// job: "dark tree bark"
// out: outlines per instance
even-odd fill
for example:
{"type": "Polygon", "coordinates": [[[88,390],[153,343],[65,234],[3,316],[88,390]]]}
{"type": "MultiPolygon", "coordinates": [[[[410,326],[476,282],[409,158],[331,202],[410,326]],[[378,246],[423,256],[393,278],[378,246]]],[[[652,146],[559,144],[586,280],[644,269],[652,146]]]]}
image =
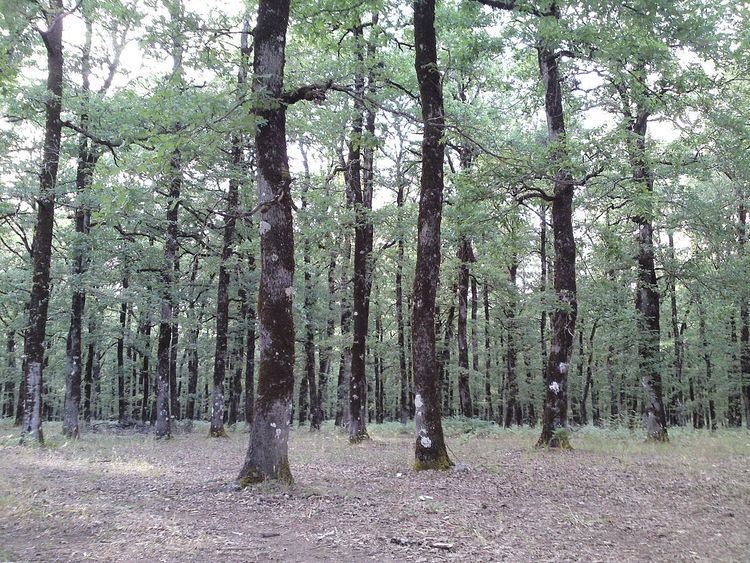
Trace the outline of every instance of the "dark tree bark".
{"type": "MultiPolygon", "coordinates": [[[[660,363],[660,299],[655,270],[653,228],[649,209],[646,213],[636,217],[638,254],[637,258],[638,270],[638,287],[636,293],[636,306],[639,316],[639,368],[645,403],[644,422],[649,440],[658,441],[668,441],[666,414],[663,397],[660,363]]],[[[630,126],[628,143],[629,155],[634,182],[649,194],[653,194],[653,179],[646,156],[646,135],[649,113],[643,105],[639,105],[634,115],[626,114],[630,126]]]]}
{"type": "Polygon", "coordinates": [[[409,400],[408,402],[409,376],[407,369],[407,358],[405,340],[405,332],[403,306],[403,271],[405,251],[404,247],[403,224],[404,187],[400,175],[400,152],[397,165],[398,173],[397,203],[398,223],[397,257],[395,283],[397,338],[399,358],[399,419],[402,424],[406,424],[410,417],[409,400]]]}
{"type": "MultiPolygon", "coordinates": [[[[322,413],[316,378],[315,347],[315,326],[313,316],[315,303],[312,277],[311,250],[311,241],[309,235],[304,237],[303,246],[304,280],[305,341],[304,345],[305,357],[305,376],[302,381],[306,383],[306,396],[309,396],[310,416],[310,430],[319,430],[322,420],[322,413]]],[[[308,207],[307,194],[311,180],[307,155],[304,146],[301,146],[305,177],[302,192],[302,209],[306,211],[308,207]]],[[[302,401],[303,393],[301,384],[300,389],[300,424],[307,421],[307,413],[305,412],[303,417],[302,401]]]]}
{"type": "Polygon", "coordinates": [[[48,27],[47,31],[39,31],[47,51],[48,72],[46,88],[48,93],[45,105],[45,131],[40,179],[40,191],[36,203],[37,218],[34,232],[32,261],[33,275],[30,298],[28,307],[29,323],[24,351],[25,361],[24,373],[25,395],[21,437],[22,444],[27,438],[41,444],[43,439],[41,410],[42,406],[42,373],[43,369],[49,296],[51,256],[54,220],[55,194],[59,161],[61,132],[61,104],[63,89],[63,49],[62,40],[64,12],[62,0],[51,0],[49,8],[45,13],[48,27]]]}
{"type": "Polygon", "coordinates": [[[161,306],[161,314],[157,347],[156,398],[155,409],[156,415],[155,434],[157,438],[171,438],[171,426],[169,386],[174,316],[175,310],[174,295],[174,286],[175,274],[174,267],[178,246],[178,218],[182,180],[180,169],[181,165],[180,151],[176,149],[170,161],[170,179],[166,213],[167,229],[164,247],[164,256],[161,274],[162,287],[161,306]]]}
{"type": "Polygon", "coordinates": [[[467,333],[468,299],[470,276],[470,264],[476,261],[470,241],[464,237],[460,243],[457,256],[460,261],[458,281],[458,321],[457,325],[458,339],[458,360],[459,372],[458,383],[460,414],[466,417],[473,417],[473,409],[470,385],[469,358],[469,353],[467,333]]]}
{"type": "MultiPolygon", "coordinates": [[[[453,328],[455,316],[455,306],[452,302],[446,317],[442,347],[437,351],[438,361],[438,380],[441,386],[442,410],[450,416],[454,416],[453,407],[453,402],[452,383],[450,375],[451,353],[451,347],[453,340],[453,328]]],[[[435,317],[439,317],[439,309],[436,305],[435,312],[435,317]]],[[[455,294],[456,287],[455,284],[453,294],[455,294]]]]}
{"type": "MultiPolygon", "coordinates": [[[[551,159],[554,168],[554,198],[552,204],[552,225],[554,237],[554,283],[556,302],[552,320],[552,336],[545,377],[546,390],[542,420],[543,426],[537,446],[570,448],[567,430],[567,383],[575,329],[577,312],[575,259],[576,249],[572,223],[572,207],[574,191],[574,182],[568,166],[567,144],[564,118],[562,85],[558,66],[560,54],[541,43],[537,46],[539,67],[545,94],[545,110],[547,121],[549,144],[552,148],[551,159]]],[[[560,17],[556,4],[552,3],[550,10],[555,17],[560,17]]]]}
{"type": "MultiPolygon", "coordinates": [[[[672,395],[670,414],[672,424],[682,424],[684,407],[683,385],[684,359],[684,346],[681,332],[679,328],[678,315],[676,275],[671,274],[669,278],[670,307],[675,359],[674,358],[675,380],[676,390],[672,395]]],[[[670,251],[670,258],[674,261],[674,236],[670,230],[668,236],[670,251]]]]}
{"type": "Polygon", "coordinates": [[[246,306],[246,299],[241,299],[241,306],[236,330],[234,351],[233,351],[231,364],[233,374],[231,379],[229,409],[227,423],[230,427],[235,425],[239,419],[242,393],[242,386],[243,370],[245,362],[245,333],[244,320],[247,316],[245,308],[246,306]]]}
{"type": "Polygon", "coordinates": [[[706,385],[706,393],[708,397],[708,409],[709,419],[708,423],[711,431],[715,431],[717,427],[713,384],[713,365],[711,359],[706,327],[705,310],[700,300],[698,304],[699,324],[699,336],[701,340],[702,354],[705,367],[706,385]]]}
{"type": "Polygon", "coordinates": [[[335,302],[334,298],[336,290],[335,283],[336,253],[331,251],[329,260],[327,277],[328,299],[328,308],[326,325],[325,340],[320,348],[319,359],[318,392],[318,398],[321,420],[321,422],[327,418],[326,402],[328,383],[331,371],[333,347],[331,343],[335,330],[335,302]]]}
{"type": "MultiPolygon", "coordinates": [[[[478,290],[476,277],[472,275],[471,280],[471,338],[472,364],[472,370],[476,377],[480,374],[478,344],[478,290]]],[[[474,415],[479,416],[479,410],[476,404],[474,406],[474,415]]]]}
{"type": "Polygon", "coordinates": [[[489,297],[489,288],[486,280],[483,284],[483,299],[485,326],[484,325],[485,347],[485,363],[484,367],[485,373],[485,400],[487,405],[486,416],[486,420],[494,420],[493,404],[491,386],[491,367],[492,363],[491,344],[491,327],[489,297]]]}
{"type": "MultiPolygon", "coordinates": [[[[337,383],[337,407],[335,421],[336,427],[347,427],[350,418],[349,411],[350,403],[349,396],[352,359],[351,341],[352,323],[352,306],[349,293],[351,270],[350,272],[352,251],[351,239],[348,233],[344,233],[342,242],[341,261],[340,321],[342,342],[337,383]]],[[[345,170],[346,182],[346,189],[345,193],[347,210],[350,210],[354,203],[354,193],[351,187],[351,181],[347,178],[353,168],[346,165],[343,155],[340,155],[340,160],[345,170]]]]}
{"type": "MultiPolygon", "coordinates": [[[[243,146],[244,142],[240,134],[234,133],[231,139],[231,171],[224,218],[223,241],[217,288],[217,312],[212,397],[212,411],[209,437],[228,437],[223,425],[224,415],[224,381],[226,373],[228,338],[229,314],[230,261],[234,253],[236,225],[236,210],[238,210],[241,175],[244,171],[243,146]]],[[[245,20],[241,36],[240,63],[237,78],[238,92],[243,93],[246,80],[247,69],[249,21],[245,20]]],[[[243,315],[240,321],[245,321],[243,315]]]]}
{"type": "Polygon", "coordinates": [[[376,295],[376,300],[378,304],[375,322],[375,329],[377,337],[377,347],[374,352],[375,378],[376,383],[375,400],[375,416],[377,424],[383,424],[385,415],[385,374],[383,357],[384,330],[383,325],[382,312],[380,308],[380,300],[376,295]]]}
{"type": "MultiPolygon", "coordinates": [[[[373,232],[371,213],[372,207],[373,173],[373,153],[370,147],[375,128],[375,113],[364,105],[364,94],[373,91],[373,78],[370,74],[367,90],[365,86],[365,65],[373,58],[373,48],[370,43],[365,54],[363,26],[359,25],[353,30],[356,43],[357,69],[355,76],[355,115],[349,147],[347,180],[354,197],[355,223],[354,227],[353,288],[353,332],[351,370],[349,393],[349,439],[353,444],[369,439],[366,427],[367,393],[366,361],[371,287],[373,232]],[[363,132],[363,120],[366,121],[363,132]]],[[[372,21],[377,24],[377,15],[372,21]]]]}
{"type": "MultiPolygon", "coordinates": [[[[750,308],[748,304],[747,296],[743,294],[740,298],[740,370],[742,395],[744,406],[746,428],[750,429],[750,308]]],[[[740,256],[744,257],[746,252],[747,236],[747,209],[743,200],[738,207],[739,228],[738,239],[740,256]]]]}
{"type": "MultiPolygon", "coordinates": [[[[248,426],[252,425],[254,414],[255,382],[255,339],[256,311],[251,301],[248,301],[246,309],[246,345],[245,388],[245,403],[244,407],[245,417],[245,421],[248,426]]],[[[253,272],[255,268],[255,257],[251,254],[247,256],[248,272],[253,272]]]]}
{"type": "Polygon", "coordinates": [[[16,346],[15,331],[9,330],[7,334],[6,345],[6,379],[3,391],[3,402],[2,417],[9,417],[14,416],[15,412],[15,384],[16,374],[15,370],[16,366],[15,352],[16,346]]]}
{"type": "Polygon", "coordinates": [[[117,370],[117,404],[118,420],[121,424],[125,420],[127,401],[126,403],[125,380],[124,351],[125,345],[125,335],[127,331],[127,315],[128,309],[127,296],[129,285],[129,278],[126,271],[122,281],[123,299],[124,299],[120,305],[119,324],[120,324],[116,348],[117,370]]]}
{"type": "Polygon", "coordinates": [[[260,359],[257,397],[250,441],[245,461],[238,477],[241,487],[273,478],[290,483],[292,478],[288,460],[288,440],[294,378],[294,322],[292,308],[294,262],[294,238],[289,168],[286,140],[286,108],[281,102],[284,71],[286,35],[289,18],[289,0],[260,0],[254,36],[253,94],[263,101],[256,113],[263,123],[255,132],[255,146],[257,153],[257,180],[261,215],[260,226],[261,270],[258,305],[260,344],[260,359]]]}
{"type": "Polygon", "coordinates": [[[440,230],[442,213],[444,146],[443,142],[444,126],[443,97],[437,58],[437,46],[435,30],[435,0],[414,0],[415,69],[419,84],[423,123],[422,162],[418,224],[417,256],[413,294],[412,325],[412,346],[416,416],[415,469],[446,469],[453,465],[448,456],[442,429],[439,380],[435,344],[435,301],[440,268],[440,230]]]}
{"type": "Polygon", "coordinates": [[[142,384],[142,396],[140,408],[140,419],[143,423],[150,419],[151,410],[149,409],[151,389],[152,382],[151,381],[150,362],[151,358],[151,337],[152,323],[150,310],[144,314],[143,326],[141,331],[143,338],[143,349],[141,358],[140,377],[142,384]]]}
{"type": "Polygon", "coordinates": [[[520,426],[523,422],[523,415],[520,401],[518,396],[519,392],[517,368],[517,360],[518,352],[516,344],[517,273],[518,267],[518,258],[514,252],[509,269],[510,297],[506,310],[506,321],[507,325],[506,334],[506,369],[507,399],[504,420],[504,425],[507,429],[514,423],[520,426]]]}
{"type": "MultiPolygon", "coordinates": [[[[594,399],[593,366],[592,366],[594,350],[594,341],[599,320],[597,318],[593,323],[588,340],[588,355],[586,363],[586,376],[581,403],[581,423],[586,426],[588,423],[587,403],[590,392],[592,399],[592,411],[594,414],[594,424],[597,424],[598,416],[598,408],[594,399]]],[[[580,353],[583,362],[583,347],[580,345],[580,353]]]]}
{"type": "MultiPolygon", "coordinates": [[[[89,253],[86,247],[90,221],[90,207],[85,203],[86,194],[91,186],[97,155],[91,148],[89,140],[85,135],[81,135],[79,141],[76,180],[76,189],[78,200],[75,210],[75,231],[78,238],[72,252],[73,256],[72,276],[74,283],[71,310],[71,318],[67,341],[67,362],[66,385],[63,414],[63,435],[72,438],[78,438],[80,433],[79,424],[79,412],[81,397],[81,379],[83,359],[82,348],[82,332],[86,295],[82,278],[88,268],[89,260],[89,253]]],[[[82,89],[84,99],[89,95],[90,57],[92,30],[91,18],[85,17],[86,30],[81,59],[82,89]]],[[[88,123],[88,114],[84,111],[80,118],[80,126],[85,129],[88,123]]]]}
{"type": "MultiPolygon", "coordinates": [[[[173,320],[171,330],[171,337],[169,355],[169,393],[170,415],[171,419],[176,420],[180,419],[181,415],[177,374],[178,370],[177,362],[179,331],[178,319],[179,315],[179,304],[176,297],[174,299],[173,320]]],[[[179,272],[179,260],[176,259],[174,271],[175,275],[174,282],[174,287],[179,289],[180,285],[179,272]]]]}
{"type": "Polygon", "coordinates": [[[539,326],[540,330],[540,345],[542,372],[542,380],[546,381],[546,368],[548,359],[547,354],[547,289],[548,285],[547,280],[548,261],[547,252],[547,205],[544,201],[540,206],[540,280],[541,310],[539,326]]]}
{"type": "Polygon", "coordinates": [[[228,437],[224,428],[224,383],[226,372],[228,341],[229,311],[230,261],[234,252],[234,242],[236,227],[236,212],[239,200],[239,174],[242,168],[242,142],[238,135],[232,138],[232,165],[233,173],[229,183],[224,222],[222,251],[218,277],[215,348],[213,377],[211,422],[209,432],[209,437],[228,437]]]}

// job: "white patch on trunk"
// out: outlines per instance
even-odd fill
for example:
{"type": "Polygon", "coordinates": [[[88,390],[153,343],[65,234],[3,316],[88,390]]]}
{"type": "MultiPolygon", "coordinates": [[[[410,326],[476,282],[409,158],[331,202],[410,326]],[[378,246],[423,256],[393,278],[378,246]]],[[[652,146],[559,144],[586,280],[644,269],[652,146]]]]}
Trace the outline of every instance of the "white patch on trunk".
{"type": "Polygon", "coordinates": [[[416,408],[420,408],[422,407],[424,403],[423,402],[420,394],[416,394],[414,401],[414,404],[416,408]]]}
{"type": "Polygon", "coordinates": [[[558,383],[559,382],[553,381],[549,386],[549,388],[553,393],[558,394],[560,391],[560,387],[558,383]]]}
{"type": "Polygon", "coordinates": [[[267,222],[262,220],[260,223],[259,227],[259,231],[261,235],[264,235],[271,230],[271,224],[267,222]]]}
{"type": "Polygon", "coordinates": [[[291,287],[287,287],[284,291],[286,296],[289,297],[291,297],[293,293],[293,288],[291,287]]]}
{"type": "Polygon", "coordinates": [[[558,367],[559,367],[559,370],[560,374],[564,374],[567,373],[569,367],[567,363],[563,362],[561,362],[558,367]]]}
{"type": "Polygon", "coordinates": [[[426,436],[424,436],[420,438],[420,443],[423,447],[427,448],[431,447],[432,443],[431,439],[426,436]]]}

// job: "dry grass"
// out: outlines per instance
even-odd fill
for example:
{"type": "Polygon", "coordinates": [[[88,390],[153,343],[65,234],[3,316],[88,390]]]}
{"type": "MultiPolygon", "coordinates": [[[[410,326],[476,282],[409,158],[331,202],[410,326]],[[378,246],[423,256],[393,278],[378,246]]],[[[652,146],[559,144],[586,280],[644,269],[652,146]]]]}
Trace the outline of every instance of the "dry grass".
{"type": "Polygon", "coordinates": [[[238,429],[227,439],[208,439],[203,425],[168,442],[157,442],[147,435],[86,435],[80,443],[63,441],[55,424],[45,426],[50,448],[17,447],[16,429],[0,423],[0,560],[165,560],[370,560],[429,561],[447,559],[488,561],[635,560],[750,560],[750,435],[747,431],[695,432],[673,430],[670,445],[646,444],[640,433],[586,428],[574,433],[572,453],[533,450],[537,429],[502,430],[488,424],[449,420],[447,430],[453,460],[465,465],[459,472],[412,472],[412,431],[395,423],[369,427],[373,441],[354,446],[329,425],[318,435],[299,428],[291,434],[290,453],[296,484],[291,490],[267,485],[238,492],[230,487],[243,458],[248,435],[238,429]]]}

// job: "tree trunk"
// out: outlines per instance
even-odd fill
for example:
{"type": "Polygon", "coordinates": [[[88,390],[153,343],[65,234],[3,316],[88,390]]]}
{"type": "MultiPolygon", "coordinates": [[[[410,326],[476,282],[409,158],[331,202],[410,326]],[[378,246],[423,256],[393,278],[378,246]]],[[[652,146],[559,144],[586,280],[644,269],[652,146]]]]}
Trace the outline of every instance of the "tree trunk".
{"type": "MultiPolygon", "coordinates": [[[[545,111],[547,119],[549,145],[554,148],[551,157],[554,168],[554,199],[552,203],[552,225],[554,237],[554,285],[557,303],[553,314],[551,345],[547,363],[545,381],[546,390],[542,420],[543,426],[537,446],[570,448],[567,427],[567,384],[577,313],[575,260],[576,248],[572,223],[572,207],[574,192],[573,178],[567,167],[568,158],[563,105],[563,96],[558,66],[559,54],[551,49],[540,44],[537,49],[539,66],[545,93],[545,111]]],[[[557,6],[553,3],[551,7],[557,18],[557,6]]]]}
{"type": "Polygon", "coordinates": [[[437,65],[437,50],[435,28],[435,0],[414,0],[415,67],[420,89],[423,130],[416,268],[413,293],[412,326],[412,347],[416,412],[415,469],[447,469],[453,465],[448,456],[442,429],[439,380],[435,344],[435,301],[440,268],[440,233],[443,191],[444,133],[443,99],[440,74],[437,65]]]}
{"type": "MultiPolygon", "coordinates": [[[[750,430],[750,310],[747,297],[744,293],[740,297],[740,363],[741,387],[744,406],[746,428],[750,430]]],[[[744,201],[738,206],[739,228],[738,240],[740,256],[744,258],[746,250],[747,234],[747,210],[744,201]]]]}
{"type": "MultiPolygon", "coordinates": [[[[350,418],[349,411],[350,404],[349,397],[352,357],[351,342],[352,320],[352,305],[349,298],[351,255],[352,251],[349,233],[343,233],[341,259],[342,269],[341,274],[340,311],[341,339],[342,343],[337,384],[337,407],[335,419],[335,426],[344,427],[348,426],[350,418]]],[[[347,210],[352,208],[354,201],[354,194],[351,188],[351,182],[347,178],[345,195],[347,210]]],[[[345,166],[345,176],[350,173],[351,167],[345,166]]],[[[341,155],[340,160],[343,164],[345,159],[341,155]]]]}
{"type": "Polygon", "coordinates": [[[408,382],[407,359],[405,340],[405,332],[403,308],[403,283],[404,249],[403,222],[404,186],[400,177],[400,159],[399,159],[397,177],[399,181],[397,195],[398,232],[395,286],[397,337],[399,360],[399,419],[402,424],[406,424],[410,417],[410,412],[408,398],[408,392],[409,386],[408,382]]]}
{"type": "MultiPolygon", "coordinates": [[[[588,357],[586,363],[586,377],[581,404],[581,419],[583,425],[588,425],[587,404],[589,393],[591,393],[592,401],[592,412],[597,413],[598,411],[594,398],[593,383],[593,368],[592,366],[594,350],[593,345],[598,325],[598,318],[592,326],[588,341],[588,357]]],[[[583,362],[583,347],[581,344],[580,349],[581,358],[583,362]]],[[[598,416],[594,414],[594,422],[596,425],[598,416]]]]}
{"type": "MultiPolygon", "coordinates": [[[[679,329],[676,287],[676,278],[673,272],[669,279],[669,286],[672,330],[673,336],[675,357],[674,362],[676,391],[672,396],[670,412],[672,424],[683,424],[684,399],[682,386],[684,367],[684,346],[681,333],[679,329]]],[[[670,258],[674,261],[675,257],[674,248],[674,236],[670,230],[668,236],[670,251],[670,258]]]]}
{"type": "MultiPolygon", "coordinates": [[[[92,151],[87,137],[81,134],[79,141],[76,180],[76,191],[78,200],[75,210],[75,232],[78,237],[72,251],[73,255],[72,277],[74,282],[71,310],[71,319],[67,342],[67,360],[66,387],[63,414],[63,435],[70,438],[78,438],[80,433],[79,426],[79,412],[81,397],[82,349],[82,329],[86,295],[82,278],[87,269],[90,260],[87,239],[89,232],[90,210],[86,200],[86,194],[91,186],[97,155],[92,151]]],[[[85,99],[89,91],[90,57],[92,30],[91,18],[85,17],[86,30],[81,59],[82,89],[85,99]]],[[[88,114],[84,111],[80,118],[81,127],[85,129],[88,123],[88,114]]]]}
{"type": "Polygon", "coordinates": [[[260,344],[260,357],[257,398],[250,440],[246,458],[238,477],[241,487],[273,478],[290,483],[292,478],[288,460],[288,439],[294,381],[294,357],[295,337],[292,305],[294,262],[294,237],[289,168],[286,140],[286,106],[280,103],[283,85],[286,36],[289,17],[289,0],[260,0],[254,36],[253,95],[264,101],[256,112],[262,125],[256,129],[255,139],[259,201],[261,208],[260,226],[261,268],[258,305],[260,344]]]}
{"type": "MultiPolygon", "coordinates": [[[[455,306],[452,302],[446,318],[443,341],[441,348],[437,351],[438,365],[438,380],[441,386],[442,409],[448,416],[453,416],[452,385],[450,374],[451,352],[451,345],[453,341],[453,327],[455,315],[455,306]]],[[[439,309],[436,305],[435,312],[435,316],[439,318],[439,309]]],[[[455,294],[456,285],[453,292],[455,294]]]]}
{"type": "Polygon", "coordinates": [[[329,261],[327,277],[328,299],[328,307],[325,338],[324,343],[320,346],[319,361],[318,390],[318,399],[320,411],[321,421],[327,419],[326,402],[328,383],[331,371],[332,357],[333,349],[331,343],[335,330],[335,321],[334,317],[335,307],[334,296],[336,291],[335,282],[335,278],[336,256],[335,252],[331,251],[329,261]]]}
{"type": "Polygon", "coordinates": [[[40,191],[37,201],[37,215],[33,243],[33,278],[28,308],[29,324],[24,352],[25,359],[24,382],[26,387],[21,435],[22,444],[28,438],[38,443],[43,443],[41,408],[42,404],[42,372],[44,361],[49,294],[52,241],[54,221],[55,194],[60,151],[61,127],[61,102],[63,90],[63,49],[62,40],[64,12],[62,0],[51,0],[46,16],[48,31],[40,32],[46,48],[48,65],[47,94],[45,113],[45,132],[40,179],[40,191]]]}
{"type": "MultiPolygon", "coordinates": [[[[254,414],[255,380],[255,334],[256,312],[251,300],[246,307],[246,351],[245,382],[245,421],[248,428],[252,425],[254,414]]],[[[255,270],[255,261],[254,256],[248,255],[248,268],[251,273],[255,270]]]]}
{"type": "MultiPolygon", "coordinates": [[[[306,234],[303,242],[304,288],[305,340],[304,346],[305,356],[305,376],[303,380],[309,396],[310,416],[310,431],[319,430],[322,420],[322,416],[316,377],[315,350],[315,326],[313,316],[315,304],[312,278],[311,249],[310,235],[306,234]]],[[[311,180],[307,155],[304,146],[301,146],[304,167],[305,179],[302,190],[302,205],[303,213],[307,211],[308,206],[307,195],[311,180]]],[[[302,408],[303,384],[300,388],[300,424],[307,421],[307,412],[304,413],[304,421],[302,408]]]]}
{"type": "MultiPolygon", "coordinates": [[[[349,390],[349,439],[353,444],[369,439],[366,427],[367,393],[366,360],[371,286],[373,235],[373,228],[371,215],[373,182],[373,148],[360,149],[363,144],[363,119],[366,120],[365,131],[369,137],[374,135],[375,125],[375,113],[364,105],[365,84],[365,62],[373,57],[372,46],[368,45],[366,58],[363,42],[363,25],[357,25],[354,30],[356,44],[357,68],[354,85],[355,95],[355,115],[349,147],[347,180],[354,197],[355,224],[354,228],[353,291],[353,332],[351,370],[349,390]]],[[[373,89],[373,78],[370,74],[367,91],[371,93],[373,89]]],[[[375,16],[372,23],[378,23],[375,16]]]]}
{"type": "Polygon", "coordinates": [[[486,420],[494,420],[493,404],[491,386],[491,367],[492,363],[491,346],[491,334],[490,325],[491,327],[489,300],[489,288],[486,280],[483,284],[483,299],[485,323],[484,329],[485,343],[485,386],[486,416],[486,420]]]}
{"type": "Polygon", "coordinates": [[[15,351],[16,347],[15,334],[14,330],[9,330],[7,335],[6,348],[6,365],[7,369],[6,374],[6,379],[4,387],[4,395],[2,417],[12,417],[15,413],[15,389],[16,369],[15,351]]]}
{"type": "MultiPolygon", "coordinates": [[[[652,203],[646,213],[635,218],[638,230],[636,239],[638,248],[638,288],[636,294],[636,306],[639,316],[639,368],[642,388],[645,394],[645,407],[644,422],[649,440],[657,441],[668,441],[666,414],[664,406],[660,364],[660,300],[655,270],[653,228],[650,216],[652,203]]],[[[631,119],[628,147],[634,182],[643,188],[650,197],[653,193],[653,178],[646,159],[646,133],[649,114],[645,108],[639,107],[636,116],[631,119]]]]}
{"type": "Polygon", "coordinates": [[[233,254],[236,225],[236,211],[239,199],[239,180],[238,175],[241,170],[242,156],[241,139],[235,135],[232,140],[232,165],[233,173],[229,183],[229,189],[227,198],[221,259],[218,277],[215,349],[213,377],[211,422],[209,432],[209,437],[228,437],[224,428],[224,383],[226,371],[228,342],[229,310],[230,267],[229,262],[233,254]]]}
{"type": "MultiPolygon", "coordinates": [[[[478,345],[478,290],[476,277],[472,275],[471,280],[471,340],[472,362],[472,371],[477,377],[480,373],[478,345]]],[[[479,417],[479,410],[477,405],[474,405],[474,415],[479,417]]]]}
{"type": "Polygon", "coordinates": [[[476,261],[470,241],[464,237],[460,242],[458,257],[460,261],[458,285],[458,357],[459,374],[458,382],[460,413],[463,417],[473,417],[473,409],[470,385],[469,356],[467,333],[468,294],[470,278],[469,264],[476,261]]]}
{"type": "Polygon", "coordinates": [[[518,259],[515,252],[512,257],[512,261],[509,269],[510,297],[506,311],[507,335],[506,355],[507,391],[507,402],[504,420],[504,425],[507,429],[514,423],[519,426],[523,423],[521,406],[518,396],[517,353],[516,340],[516,303],[518,259]]]}
{"type": "Polygon", "coordinates": [[[702,352],[705,367],[706,383],[706,393],[708,396],[709,427],[711,431],[715,431],[717,426],[716,421],[716,413],[715,402],[713,397],[714,393],[713,386],[713,367],[711,359],[709,346],[706,327],[705,311],[701,302],[698,303],[699,323],[699,336],[701,340],[702,352]]]}

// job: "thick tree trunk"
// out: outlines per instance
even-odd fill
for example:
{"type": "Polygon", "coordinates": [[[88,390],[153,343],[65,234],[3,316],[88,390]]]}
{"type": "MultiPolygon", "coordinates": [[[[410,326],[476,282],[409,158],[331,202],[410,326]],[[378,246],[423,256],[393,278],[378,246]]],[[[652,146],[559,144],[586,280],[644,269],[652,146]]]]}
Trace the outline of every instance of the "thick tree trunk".
{"type": "Polygon", "coordinates": [[[256,129],[255,139],[259,201],[262,206],[260,222],[261,269],[258,306],[260,342],[260,360],[257,397],[250,441],[245,461],[238,477],[241,486],[272,479],[291,482],[292,478],[288,460],[288,439],[294,381],[294,323],[292,307],[294,260],[294,238],[289,168],[286,140],[286,108],[280,101],[283,85],[286,36],[289,17],[289,0],[260,0],[254,36],[253,94],[264,101],[257,113],[263,125],[256,129]]]}
{"type": "MultiPolygon", "coordinates": [[[[573,178],[567,167],[567,144],[564,118],[562,85],[558,65],[560,54],[540,44],[537,49],[539,66],[545,93],[545,111],[547,120],[549,144],[553,149],[551,156],[554,167],[554,198],[552,204],[552,225],[554,237],[554,286],[557,301],[552,320],[552,338],[547,364],[545,382],[546,389],[542,420],[543,428],[536,446],[570,448],[567,427],[567,382],[576,324],[577,311],[575,258],[576,248],[572,223],[572,207],[574,192],[573,178]]],[[[551,8],[556,15],[557,9],[554,3],[551,8]]]]}
{"type": "Polygon", "coordinates": [[[242,393],[242,384],[245,349],[244,351],[245,339],[244,320],[246,317],[245,305],[247,300],[243,299],[239,317],[237,324],[234,349],[231,363],[233,375],[231,379],[230,390],[230,397],[227,424],[231,427],[235,425],[239,419],[242,393]]]}
{"type": "Polygon", "coordinates": [[[419,84],[422,112],[423,131],[417,251],[412,316],[412,347],[416,414],[415,469],[446,469],[453,465],[448,456],[442,429],[439,380],[435,344],[435,301],[440,268],[440,230],[442,213],[444,145],[443,139],[444,127],[443,98],[440,75],[437,64],[437,50],[435,28],[435,0],[414,0],[415,68],[419,84]]]}
{"type": "Polygon", "coordinates": [[[473,409],[470,385],[469,354],[467,333],[468,297],[470,274],[469,264],[476,261],[470,241],[464,237],[459,245],[458,256],[460,261],[458,283],[458,324],[457,328],[458,336],[458,362],[459,370],[458,383],[460,414],[466,417],[473,417],[473,409]]]}
{"type": "MultiPolygon", "coordinates": [[[[254,416],[255,382],[255,356],[256,310],[251,301],[248,301],[246,312],[246,346],[245,387],[245,403],[244,407],[245,417],[245,422],[249,428],[252,424],[254,416]]],[[[249,255],[247,260],[248,262],[248,270],[252,273],[255,269],[255,256],[249,255]]]]}
{"type": "Polygon", "coordinates": [[[27,438],[38,443],[43,443],[42,421],[42,378],[49,297],[50,273],[56,185],[60,151],[61,127],[61,102],[63,90],[63,48],[62,41],[64,10],[62,0],[52,0],[46,15],[48,31],[40,32],[47,51],[48,71],[46,88],[45,131],[40,179],[40,192],[36,202],[37,214],[33,243],[33,278],[28,308],[29,324],[24,352],[25,359],[24,380],[26,386],[21,437],[22,444],[27,438]]]}
{"type": "MultiPolygon", "coordinates": [[[[635,218],[638,231],[636,238],[638,249],[638,287],[636,293],[636,306],[639,316],[639,368],[645,403],[645,413],[643,418],[649,440],[658,441],[668,441],[666,414],[663,397],[660,362],[660,299],[655,270],[655,260],[652,222],[649,216],[651,211],[650,206],[646,213],[635,218]]],[[[631,119],[628,147],[634,182],[643,188],[650,197],[653,192],[653,179],[646,158],[646,132],[649,115],[647,109],[639,107],[636,116],[631,119]]]]}
{"type": "Polygon", "coordinates": [[[504,425],[507,429],[514,423],[520,426],[523,422],[521,404],[518,396],[519,392],[517,369],[516,322],[517,281],[518,259],[514,252],[509,270],[510,296],[506,312],[507,331],[506,359],[507,387],[507,402],[504,420],[504,425]]]}

